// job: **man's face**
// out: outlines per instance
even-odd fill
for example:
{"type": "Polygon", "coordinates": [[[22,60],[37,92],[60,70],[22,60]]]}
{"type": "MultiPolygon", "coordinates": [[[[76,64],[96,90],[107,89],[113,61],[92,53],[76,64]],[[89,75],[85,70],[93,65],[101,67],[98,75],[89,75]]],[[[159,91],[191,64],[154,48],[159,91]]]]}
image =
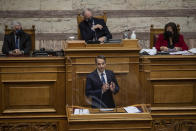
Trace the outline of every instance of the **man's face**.
{"type": "Polygon", "coordinates": [[[21,30],[22,26],[21,28],[21,25],[15,25],[14,28],[14,30],[21,30]]]}
{"type": "Polygon", "coordinates": [[[105,70],[106,66],[105,60],[103,59],[99,59],[98,57],[97,61],[96,65],[97,63],[97,69],[101,72],[103,72],[105,70]]]}
{"type": "Polygon", "coordinates": [[[90,19],[92,16],[92,12],[88,10],[86,10],[84,14],[85,19],[90,19]]]}

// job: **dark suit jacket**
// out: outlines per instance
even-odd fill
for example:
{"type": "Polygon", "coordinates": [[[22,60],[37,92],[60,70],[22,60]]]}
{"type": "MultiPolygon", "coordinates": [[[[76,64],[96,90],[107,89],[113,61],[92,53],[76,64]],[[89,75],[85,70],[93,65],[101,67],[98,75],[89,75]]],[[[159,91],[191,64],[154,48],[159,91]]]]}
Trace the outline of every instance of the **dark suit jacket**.
{"type": "MultiPolygon", "coordinates": [[[[16,49],[15,46],[15,36],[14,32],[9,33],[11,34],[5,35],[4,39],[3,48],[2,46],[2,51],[3,53],[8,55],[9,53],[9,51],[11,51],[15,49],[16,49]]],[[[26,33],[22,31],[20,35],[20,50],[24,51],[24,54],[27,55],[30,53],[31,48],[32,44],[31,46],[31,40],[30,35],[29,35],[26,33]]]]}
{"type": "MultiPolygon", "coordinates": [[[[95,34],[94,31],[91,30],[92,25],[92,21],[88,22],[84,20],[85,21],[82,21],[79,25],[80,30],[82,39],[86,41],[90,40],[94,40],[92,39],[95,38],[95,34]]],[[[112,39],[112,36],[107,27],[103,19],[92,18],[94,21],[95,26],[97,24],[99,24],[103,26],[103,29],[102,30],[98,29],[94,30],[96,31],[97,40],[98,39],[103,36],[106,36],[108,40],[109,39],[112,39]]]]}
{"type": "MultiPolygon", "coordinates": [[[[87,97],[91,97],[92,99],[92,107],[97,108],[114,108],[115,106],[114,100],[113,99],[113,95],[112,91],[108,90],[104,93],[102,95],[102,87],[103,83],[101,81],[96,68],[96,70],[91,73],[87,76],[86,83],[86,91],[85,89],[86,95],[87,97]]],[[[112,82],[114,82],[116,86],[114,94],[118,93],[119,91],[119,86],[116,79],[114,74],[113,72],[109,70],[105,70],[107,78],[108,85],[109,84],[112,82]]]]}

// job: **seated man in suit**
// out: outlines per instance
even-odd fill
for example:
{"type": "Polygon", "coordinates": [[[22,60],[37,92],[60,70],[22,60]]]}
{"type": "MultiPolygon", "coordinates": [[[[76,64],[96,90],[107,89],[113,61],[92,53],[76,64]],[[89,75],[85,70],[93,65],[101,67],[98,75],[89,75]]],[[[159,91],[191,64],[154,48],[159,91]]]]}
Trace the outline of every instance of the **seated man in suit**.
{"type": "Polygon", "coordinates": [[[15,56],[22,55],[28,55],[30,53],[31,47],[31,40],[30,35],[29,35],[22,30],[22,26],[21,26],[20,22],[15,22],[15,20],[12,24],[13,31],[10,34],[6,35],[5,34],[4,41],[2,49],[2,52],[7,55],[11,55],[15,56]]]}
{"type": "Polygon", "coordinates": [[[92,14],[92,11],[89,9],[85,9],[82,14],[83,14],[84,18],[84,22],[83,20],[79,25],[79,27],[81,34],[82,39],[86,41],[86,42],[90,40],[99,41],[102,43],[107,40],[110,39],[112,39],[112,36],[109,31],[106,25],[106,24],[103,19],[94,18],[92,14]]]}
{"type": "Polygon", "coordinates": [[[87,97],[92,99],[92,107],[95,108],[114,108],[115,106],[115,104],[113,98],[113,94],[115,94],[119,92],[119,87],[117,81],[113,72],[109,70],[105,70],[106,66],[106,60],[104,56],[100,55],[95,58],[95,62],[97,67],[97,69],[95,70],[87,76],[86,83],[86,91],[85,89],[86,95],[87,97]]]}

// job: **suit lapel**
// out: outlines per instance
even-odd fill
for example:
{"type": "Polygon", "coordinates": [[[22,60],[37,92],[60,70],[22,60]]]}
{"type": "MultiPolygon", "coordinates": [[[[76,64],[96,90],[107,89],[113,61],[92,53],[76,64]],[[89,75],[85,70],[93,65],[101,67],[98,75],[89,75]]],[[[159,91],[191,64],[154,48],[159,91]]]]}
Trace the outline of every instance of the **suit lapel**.
{"type": "Polygon", "coordinates": [[[23,43],[24,39],[23,35],[21,35],[20,40],[19,47],[21,50],[22,45],[24,42],[23,43]]]}
{"type": "MultiPolygon", "coordinates": [[[[94,72],[94,75],[97,81],[100,85],[102,85],[102,81],[101,81],[97,71],[96,69],[94,72]]],[[[105,70],[106,75],[108,84],[110,84],[111,80],[111,75],[109,71],[107,70],[105,70]]]]}
{"type": "Polygon", "coordinates": [[[100,86],[101,84],[102,86],[102,83],[98,74],[97,70],[95,70],[94,73],[96,79],[100,86]]]}
{"type": "Polygon", "coordinates": [[[110,73],[109,74],[108,70],[105,70],[106,75],[108,84],[110,84],[111,80],[110,73]]]}
{"type": "Polygon", "coordinates": [[[15,34],[13,33],[12,32],[11,39],[12,43],[11,41],[13,49],[15,49],[15,34]]]}

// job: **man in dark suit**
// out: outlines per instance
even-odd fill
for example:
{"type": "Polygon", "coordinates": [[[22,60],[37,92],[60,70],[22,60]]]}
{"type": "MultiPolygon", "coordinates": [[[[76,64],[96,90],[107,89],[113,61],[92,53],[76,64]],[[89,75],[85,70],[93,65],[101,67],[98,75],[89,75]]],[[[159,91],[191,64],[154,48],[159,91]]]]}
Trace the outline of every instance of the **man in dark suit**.
{"type": "Polygon", "coordinates": [[[13,29],[13,30],[10,34],[6,35],[5,34],[4,41],[2,49],[2,52],[7,55],[11,55],[15,56],[22,55],[28,55],[30,53],[31,47],[31,40],[30,35],[29,35],[22,30],[22,26],[21,26],[20,22],[14,22],[12,23],[13,29]]]}
{"type": "Polygon", "coordinates": [[[119,92],[119,86],[113,72],[109,70],[105,70],[106,66],[106,60],[104,56],[100,55],[101,56],[97,56],[95,60],[97,67],[97,69],[95,70],[87,76],[86,83],[86,91],[85,89],[86,95],[87,97],[92,99],[92,107],[97,108],[114,108],[115,106],[115,104],[113,98],[113,94],[115,94],[119,92]]]}
{"type": "Polygon", "coordinates": [[[106,24],[103,19],[98,19],[93,17],[92,12],[90,9],[85,9],[82,14],[83,14],[84,18],[84,22],[83,20],[79,25],[80,30],[82,39],[86,41],[87,43],[89,40],[100,41],[102,43],[107,40],[110,39],[112,39],[112,36],[107,27],[106,24]]]}

